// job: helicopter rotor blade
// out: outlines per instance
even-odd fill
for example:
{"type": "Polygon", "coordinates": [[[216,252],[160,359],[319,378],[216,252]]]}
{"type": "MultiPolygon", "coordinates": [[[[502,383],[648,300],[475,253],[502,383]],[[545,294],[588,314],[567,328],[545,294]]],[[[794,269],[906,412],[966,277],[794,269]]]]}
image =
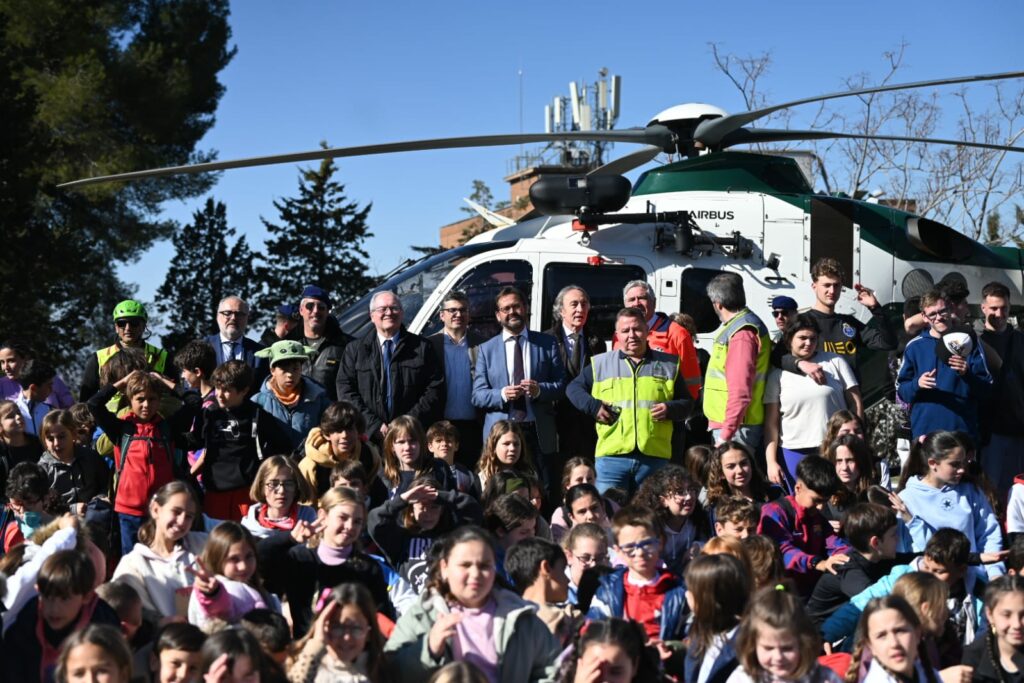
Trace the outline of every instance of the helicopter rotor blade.
{"type": "Polygon", "coordinates": [[[123,181],[183,174],[192,174],[240,168],[287,163],[295,163],[328,159],[402,152],[475,147],[515,145],[540,142],[575,141],[594,141],[634,143],[652,145],[667,151],[674,149],[674,134],[666,127],[657,124],[644,128],[586,132],[576,131],[557,133],[491,135],[433,139],[313,150],[304,152],[265,156],[160,168],[87,178],[60,184],[59,188],[70,188],[114,181],[123,181]]]}
{"type": "Polygon", "coordinates": [[[700,122],[694,131],[693,138],[709,147],[717,147],[728,134],[739,129],[746,124],[780,110],[805,104],[847,97],[884,92],[966,83],[1007,79],[1024,77],[1024,71],[956,77],[902,84],[886,85],[839,92],[801,99],[775,105],[760,109],[725,116],[700,122]]]}
{"type": "Polygon", "coordinates": [[[727,134],[720,144],[725,147],[743,144],[788,141],[826,139],[861,139],[887,141],[899,141],[958,146],[1013,152],[1024,152],[1024,147],[1018,147],[996,144],[947,139],[925,138],[906,136],[859,134],[836,132],[832,131],[742,128],[727,134]]]}
{"type": "Polygon", "coordinates": [[[587,176],[600,175],[622,175],[652,160],[662,153],[663,149],[657,146],[649,145],[611,161],[589,172],[587,176]]]}

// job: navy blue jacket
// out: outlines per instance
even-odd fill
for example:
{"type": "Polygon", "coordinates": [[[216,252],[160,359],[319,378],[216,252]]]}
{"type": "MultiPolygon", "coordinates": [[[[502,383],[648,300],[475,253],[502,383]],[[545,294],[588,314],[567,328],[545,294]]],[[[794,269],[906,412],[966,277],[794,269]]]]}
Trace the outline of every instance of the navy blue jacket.
{"type": "MultiPolygon", "coordinates": [[[[608,617],[624,618],[625,604],[625,594],[624,583],[627,567],[620,567],[600,578],[599,585],[587,614],[587,620],[596,620],[608,617]]],[[[680,579],[677,585],[666,592],[663,598],[659,636],[660,640],[679,640],[683,637],[688,609],[685,597],[685,587],[680,579]]]]}

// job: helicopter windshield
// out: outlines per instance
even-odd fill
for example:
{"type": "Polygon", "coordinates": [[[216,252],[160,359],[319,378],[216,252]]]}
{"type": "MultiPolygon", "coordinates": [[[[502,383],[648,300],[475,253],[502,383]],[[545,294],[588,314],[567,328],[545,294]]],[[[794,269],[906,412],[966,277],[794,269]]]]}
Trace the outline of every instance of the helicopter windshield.
{"type": "Polygon", "coordinates": [[[465,245],[422,258],[403,267],[389,276],[380,284],[337,315],[338,321],[343,331],[354,338],[359,338],[369,331],[371,324],[369,317],[369,302],[375,292],[385,290],[393,291],[401,301],[404,314],[404,321],[408,324],[415,318],[423,304],[454,267],[465,259],[487,251],[505,248],[513,245],[516,241],[496,241],[465,245]]]}

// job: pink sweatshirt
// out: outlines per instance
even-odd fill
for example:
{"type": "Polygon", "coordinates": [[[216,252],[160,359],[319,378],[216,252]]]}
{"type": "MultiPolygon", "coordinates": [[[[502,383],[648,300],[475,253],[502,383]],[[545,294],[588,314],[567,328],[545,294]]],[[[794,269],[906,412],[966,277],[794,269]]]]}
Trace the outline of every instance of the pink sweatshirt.
{"type": "Polygon", "coordinates": [[[721,441],[730,440],[743,422],[743,418],[752,399],[752,389],[755,381],[757,359],[760,348],[760,340],[755,330],[748,327],[738,331],[730,338],[728,352],[726,359],[726,380],[729,391],[724,423],[709,421],[709,428],[722,430],[720,437],[721,441]]]}

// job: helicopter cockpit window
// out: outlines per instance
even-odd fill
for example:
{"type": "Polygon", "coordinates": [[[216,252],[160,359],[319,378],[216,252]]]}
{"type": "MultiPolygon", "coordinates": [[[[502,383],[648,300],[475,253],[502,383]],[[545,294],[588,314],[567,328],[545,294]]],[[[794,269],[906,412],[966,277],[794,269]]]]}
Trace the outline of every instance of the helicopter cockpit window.
{"type": "Polygon", "coordinates": [[[699,268],[687,268],[682,274],[680,291],[682,303],[681,312],[691,315],[695,322],[698,332],[702,334],[713,332],[719,327],[720,322],[707,295],[707,286],[711,279],[723,271],[699,268]]]}
{"type": "MultiPolygon", "coordinates": [[[[528,261],[517,259],[490,260],[477,266],[457,282],[454,288],[465,292],[470,301],[470,324],[474,330],[485,338],[490,338],[501,331],[495,316],[495,297],[504,286],[515,286],[524,292],[525,296],[529,299],[533,284],[533,267],[528,261]]],[[[442,327],[436,310],[420,333],[426,336],[439,331],[442,327]]]]}
{"type": "Polygon", "coordinates": [[[600,339],[611,340],[614,330],[615,318],[623,303],[622,291],[625,284],[635,279],[646,280],[647,275],[644,269],[638,266],[605,264],[597,267],[578,263],[554,263],[545,266],[543,280],[542,313],[541,330],[549,330],[553,323],[553,305],[555,297],[562,288],[569,285],[577,285],[586,291],[591,301],[591,308],[588,320],[588,326],[600,339]]]}

